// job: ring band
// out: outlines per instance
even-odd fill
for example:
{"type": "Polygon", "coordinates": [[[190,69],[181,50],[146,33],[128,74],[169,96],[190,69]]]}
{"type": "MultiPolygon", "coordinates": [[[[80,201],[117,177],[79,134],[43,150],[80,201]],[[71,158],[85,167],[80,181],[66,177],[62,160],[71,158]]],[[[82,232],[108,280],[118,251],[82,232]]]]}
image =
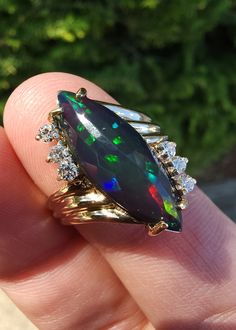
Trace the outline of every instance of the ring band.
{"type": "Polygon", "coordinates": [[[47,162],[58,163],[58,179],[67,181],[67,185],[56,192],[49,199],[48,204],[55,217],[60,219],[63,224],[69,225],[99,222],[105,222],[143,224],[148,227],[149,234],[153,236],[164,230],[180,232],[183,224],[181,212],[187,205],[186,194],[193,190],[196,181],[184,172],[188,161],[185,157],[176,156],[176,143],[168,141],[168,136],[160,135],[160,127],[152,122],[150,117],[142,113],[117,105],[93,100],[87,97],[87,91],[82,87],[77,93],[62,91],[58,92],[58,107],[49,113],[49,123],[42,126],[39,130],[36,139],[45,142],[58,142],[49,151],[47,162]]]}

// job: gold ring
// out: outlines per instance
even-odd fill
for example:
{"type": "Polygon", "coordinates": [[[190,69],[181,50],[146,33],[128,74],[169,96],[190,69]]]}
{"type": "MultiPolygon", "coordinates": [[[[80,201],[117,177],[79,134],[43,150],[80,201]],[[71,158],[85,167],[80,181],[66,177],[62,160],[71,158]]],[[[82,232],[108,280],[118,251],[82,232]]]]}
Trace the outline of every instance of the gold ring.
{"type": "Polygon", "coordinates": [[[77,93],[62,91],[58,92],[57,99],[57,108],[49,112],[49,123],[41,126],[35,138],[44,142],[54,142],[46,161],[58,164],[58,179],[67,181],[67,185],[50,196],[48,203],[55,216],[60,219],[63,224],[69,225],[102,222],[144,224],[148,229],[149,234],[153,236],[164,230],[179,232],[182,227],[182,210],[187,207],[186,194],[193,190],[197,181],[185,173],[188,158],[176,156],[176,143],[168,141],[168,137],[160,134],[160,127],[152,122],[148,115],[114,104],[93,100],[87,97],[87,91],[81,87],[77,93]]]}

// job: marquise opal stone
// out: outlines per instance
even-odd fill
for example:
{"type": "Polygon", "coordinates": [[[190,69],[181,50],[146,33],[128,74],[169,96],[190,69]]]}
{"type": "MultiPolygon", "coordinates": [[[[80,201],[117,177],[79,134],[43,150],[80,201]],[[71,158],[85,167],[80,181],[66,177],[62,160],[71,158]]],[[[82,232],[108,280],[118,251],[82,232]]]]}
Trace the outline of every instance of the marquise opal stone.
{"type": "Polygon", "coordinates": [[[63,91],[58,93],[58,102],[63,111],[66,132],[68,137],[68,144],[74,157],[81,169],[92,183],[101,191],[107,195],[130,214],[135,219],[137,223],[154,224],[162,220],[168,223],[168,230],[181,231],[181,213],[175,207],[176,201],[171,189],[171,185],[169,180],[162,167],[154,157],[147,144],[140,134],[130,125],[120,117],[104,106],[95,101],[85,97],[77,101],[74,93],[63,91]]]}

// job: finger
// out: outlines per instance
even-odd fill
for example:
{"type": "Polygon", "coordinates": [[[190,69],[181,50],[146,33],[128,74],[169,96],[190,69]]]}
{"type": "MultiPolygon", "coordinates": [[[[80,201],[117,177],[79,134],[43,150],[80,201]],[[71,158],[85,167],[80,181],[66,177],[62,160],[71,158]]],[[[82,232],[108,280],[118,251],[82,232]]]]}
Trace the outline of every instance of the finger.
{"type": "Polygon", "coordinates": [[[127,226],[118,226],[96,225],[91,228],[81,227],[80,232],[94,245],[100,250],[145,314],[156,328],[171,329],[232,329],[236,328],[235,317],[236,296],[235,292],[236,280],[236,264],[235,260],[236,240],[235,225],[220,212],[216,207],[201,191],[197,190],[190,196],[190,206],[184,213],[184,229],[181,234],[163,233],[155,238],[148,238],[143,228],[138,229],[131,225],[127,226]]]}
{"type": "MultiPolygon", "coordinates": [[[[162,325],[167,319],[171,322],[176,318],[189,320],[196,319],[199,323],[210,314],[222,309],[231,306],[235,299],[232,287],[235,283],[233,279],[229,274],[235,274],[235,264],[233,252],[235,247],[235,232],[234,227],[208,200],[201,192],[197,191],[192,195],[191,205],[185,216],[185,228],[184,233],[177,236],[170,233],[165,233],[160,237],[149,239],[138,226],[127,226],[97,225],[79,228],[83,235],[100,249],[128,289],[145,312],[155,325],[162,325]],[[174,303],[175,308],[169,308],[170,301],[174,303]],[[189,302],[191,297],[193,299],[191,308],[189,302]],[[208,303],[210,299],[214,301],[211,305],[208,303]]],[[[13,111],[7,111],[6,124],[8,134],[19,156],[36,183],[48,194],[56,188],[55,182],[51,179],[44,182],[37,178],[45,176],[46,167],[39,168],[38,163],[47,152],[45,146],[37,150],[37,156],[29,158],[27,150],[34,155],[35,143],[29,139],[29,135],[22,128],[23,122],[27,123],[31,134],[36,131],[35,123],[31,123],[28,118],[28,112],[33,112],[37,122],[41,109],[27,105],[27,101],[22,97],[21,101],[26,109],[22,116],[17,119],[18,135],[11,131],[11,120],[13,120],[13,111]],[[24,134],[24,147],[21,147],[17,137],[24,134]]],[[[88,89],[89,95],[95,98],[102,99],[105,95],[87,82],[82,83],[88,89]]],[[[63,80],[63,89],[75,90],[79,88],[73,85],[71,75],[63,80]]],[[[41,104],[44,99],[45,92],[48,87],[46,82],[41,88],[40,96],[41,104]]],[[[57,89],[61,89],[61,81],[54,85],[55,89],[51,88],[53,101],[57,89]]],[[[52,107],[53,102],[48,100],[43,103],[49,107],[44,109],[46,114],[52,107]]],[[[38,86],[35,86],[32,95],[37,94],[38,86]]],[[[48,174],[51,178],[55,174],[48,174]]]]}
{"type": "Polygon", "coordinates": [[[53,221],[49,212],[46,207],[46,197],[34,185],[17,158],[12,149],[2,128],[0,128],[0,185],[1,189],[0,208],[0,278],[7,278],[16,277],[23,273],[28,271],[33,267],[38,265],[46,259],[50,259],[56,252],[60,254],[63,249],[77,236],[73,228],[62,228],[57,222],[53,221]]]}
{"type": "Polygon", "coordinates": [[[102,97],[106,101],[112,101],[113,99],[95,85],[88,81],[70,74],[58,73],[46,73],[29,79],[19,86],[13,93],[6,104],[4,112],[4,125],[9,139],[23,165],[38,187],[48,195],[64,184],[55,181],[55,166],[50,166],[45,162],[48,152],[49,146],[35,141],[35,136],[39,128],[42,124],[46,123],[49,111],[55,108],[57,92],[62,89],[76,92],[83,85],[88,91],[88,96],[90,95],[96,98],[102,97]]]}
{"type": "Polygon", "coordinates": [[[137,324],[145,324],[146,320],[138,308],[104,260],[93,247],[89,245],[71,228],[64,228],[58,225],[50,216],[45,208],[45,197],[36,189],[17,159],[2,129],[0,129],[0,186],[4,193],[0,199],[0,283],[11,298],[40,329],[80,329],[103,328],[111,325],[131,328],[135,328],[137,324]]]}

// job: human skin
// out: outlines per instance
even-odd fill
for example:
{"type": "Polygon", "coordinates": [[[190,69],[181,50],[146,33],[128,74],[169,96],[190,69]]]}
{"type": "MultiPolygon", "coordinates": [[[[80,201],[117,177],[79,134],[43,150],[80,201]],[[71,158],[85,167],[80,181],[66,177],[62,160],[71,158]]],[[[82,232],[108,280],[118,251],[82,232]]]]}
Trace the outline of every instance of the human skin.
{"type": "Polygon", "coordinates": [[[46,73],[34,77],[22,83],[12,94],[7,102],[4,113],[4,129],[0,127],[0,285],[21,310],[41,329],[59,330],[82,329],[128,329],[159,329],[163,330],[176,329],[236,329],[236,227],[197,187],[189,196],[190,205],[183,213],[184,228],[181,234],[165,232],[156,237],[147,236],[145,228],[141,225],[103,224],[82,225],[67,227],[60,225],[58,221],[52,217],[46,206],[47,197],[64,184],[56,180],[55,165],[45,163],[49,145],[36,142],[34,138],[39,127],[47,121],[48,112],[55,108],[57,90],[77,91],[81,87],[86,87],[89,97],[109,102],[116,101],[98,87],[90,82],[74,75],[62,73],[46,73]]]}

